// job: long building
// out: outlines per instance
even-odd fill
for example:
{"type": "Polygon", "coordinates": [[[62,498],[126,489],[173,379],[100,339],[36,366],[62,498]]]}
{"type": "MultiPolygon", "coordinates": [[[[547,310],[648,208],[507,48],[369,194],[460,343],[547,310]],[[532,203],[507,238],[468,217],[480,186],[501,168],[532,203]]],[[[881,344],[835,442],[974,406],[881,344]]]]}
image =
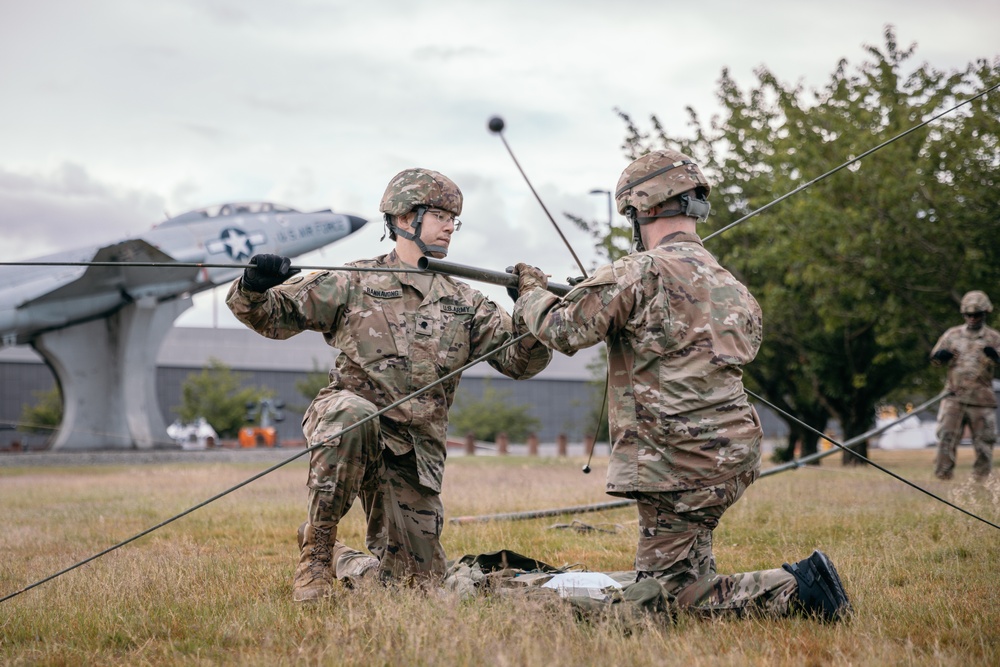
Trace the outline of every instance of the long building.
{"type": "MultiPolygon", "coordinates": [[[[332,365],[338,351],[327,345],[321,334],[307,331],[285,341],[269,340],[247,329],[175,327],[167,336],[157,358],[157,390],[161,412],[166,423],[174,421],[181,398],[181,386],[190,375],[200,373],[212,359],[218,360],[239,374],[244,385],[269,388],[285,406],[285,420],[277,425],[279,436],[283,441],[301,441],[300,418],[310,399],[300,393],[295,385],[317,370],[326,373],[332,365]]],[[[586,365],[599,354],[596,347],[569,358],[557,353],[547,369],[530,381],[513,381],[494,371],[488,364],[482,363],[465,372],[457,396],[458,401],[481,399],[485,385],[498,390],[504,400],[526,406],[542,425],[537,435],[543,441],[552,441],[562,432],[572,441],[581,441],[590,421],[589,416],[598,394],[586,365]]],[[[16,425],[25,405],[36,404],[39,393],[51,390],[55,384],[54,376],[31,347],[19,346],[0,350],[0,424],[16,425]]],[[[0,446],[8,446],[15,439],[32,448],[44,447],[46,436],[0,430],[0,446]]]]}
{"type": "MultiPolygon", "coordinates": [[[[302,395],[295,386],[311,373],[329,370],[337,353],[318,332],[305,332],[284,341],[274,341],[243,328],[218,328],[174,327],[167,336],[157,358],[157,390],[160,409],[165,423],[174,422],[181,399],[181,386],[190,375],[200,373],[212,359],[217,359],[239,374],[244,385],[268,388],[285,404],[285,419],[277,425],[279,438],[284,442],[302,441],[300,424],[303,411],[311,399],[302,395]]],[[[537,434],[541,442],[554,442],[559,434],[565,434],[570,442],[582,442],[588,433],[603,382],[598,383],[588,366],[599,357],[599,347],[579,351],[571,358],[556,352],[551,364],[535,378],[525,381],[510,380],[482,362],[464,373],[456,399],[457,406],[466,401],[481,399],[486,385],[496,390],[504,401],[523,406],[542,424],[537,434]]],[[[17,425],[24,406],[36,404],[38,393],[51,390],[55,384],[54,375],[30,346],[16,346],[0,350],[0,424],[17,425]]],[[[45,447],[47,436],[0,429],[0,447],[7,447],[16,440],[32,450],[45,447]]],[[[767,439],[782,439],[787,433],[786,426],[769,411],[760,410],[767,439]]]]}

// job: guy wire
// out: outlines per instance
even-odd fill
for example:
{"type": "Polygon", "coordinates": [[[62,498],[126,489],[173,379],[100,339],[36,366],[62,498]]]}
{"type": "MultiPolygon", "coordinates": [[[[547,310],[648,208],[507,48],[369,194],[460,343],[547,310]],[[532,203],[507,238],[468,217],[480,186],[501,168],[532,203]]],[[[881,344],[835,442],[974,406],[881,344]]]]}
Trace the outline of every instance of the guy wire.
{"type": "MultiPolygon", "coordinates": [[[[324,445],[320,443],[306,448],[290,457],[199,503],[135,535],[49,576],[35,582],[19,590],[0,598],[0,604],[10,599],[73,570],[157,530],[219,499],[280,468],[324,445]]],[[[525,333],[510,340],[486,354],[453,371],[366,417],[341,429],[333,436],[340,436],[384,414],[390,410],[410,400],[456,376],[475,365],[505,349],[514,345],[530,335],[525,333]]]]}
{"type": "MultiPolygon", "coordinates": [[[[88,558],[19,590],[0,598],[0,603],[4,602],[132,542],[282,467],[322,445],[314,445],[264,470],[194,506],[166,520],[88,558]]],[[[706,241],[766,210],[782,201],[939,118],[979,98],[1000,87],[998,83],[853,158],[833,169],[785,194],[734,222],[705,237],[706,241]]],[[[0,262],[0,266],[112,266],[194,268],[220,268],[243,269],[255,265],[163,262],[0,262]]],[[[1000,530],[999,526],[968,511],[922,488],[840,444],[747,389],[748,394],[840,448],[865,461],[876,468],[935,499],[969,516],[1000,530]]],[[[529,336],[526,332],[492,351],[361,420],[342,429],[339,434],[346,433],[436,386],[508,347],[529,336]]],[[[502,134],[500,135],[505,147],[537,200],[564,241],[585,276],[586,270],[531,184],[502,134]]],[[[372,269],[351,267],[293,266],[301,270],[347,270],[393,272],[422,272],[418,269],[402,269],[392,268],[372,269]]]]}
{"type": "MultiPolygon", "coordinates": [[[[123,267],[178,268],[215,268],[244,270],[248,268],[256,268],[256,264],[183,262],[99,261],[90,262],[86,261],[73,262],[61,261],[0,261],[0,266],[67,266],[90,267],[123,267]]],[[[390,273],[426,273],[422,270],[417,268],[404,268],[388,267],[380,268],[370,267],[334,266],[292,265],[289,270],[348,271],[390,273]]]]}
{"type": "MultiPolygon", "coordinates": [[[[465,524],[504,520],[520,520],[579,513],[603,511],[633,505],[635,501],[630,499],[579,506],[566,507],[543,510],[526,511],[487,515],[458,517],[448,520],[453,524],[465,524]]],[[[876,427],[859,435],[852,437],[839,447],[848,449],[854,445],[884,432],[907,419],[913,418],[952,393],[948,391],[943,391],[934,397],[915,407],[913,411],[888,423],[876,427]]],[[[836,448],[825,452],[819,452],[761,471],[759,478],[763,478],[786,471],[805,467],[807,464],[837,452],[836,448]]],[[[971,516],[976,516],[957,507],[955,508],[971,516]]],[[[851,450],[857,456],[862,457],[851,450]]]]}
{"type": "MultiPolygon", "coordinates": [[[[1000,82],[966,99],[852,158],[840,165],[782,195],[739,219],[704,237],[703,242],[708,240],[744,222],[792,196],[821,181],[909,134],[999,88],[1000,82]]],[[[2,261],[0,266],[109,266],[134,267],[212,268],[244,269],[253,265],[170,262],[10,262],[2,261]]],[[[536,191],[514,155],[502,133],[498,133],[504,145],[525,181],[571,253],[585,277],[588,275],[580,260],[536,191]]],[[[291,269],[310,270],[343,270],[385,272],[423,272],[418,269],[392,268],[372,268],[293,265],[291,269]]]]}
{"type": "Polygon", "coordinates": [[[808,430],[828,441],[837,447],[896,479],[942,503],[955,509],[996,529],[1000,530],[1000,526],[972,513],[921,487],[838,442],[761,397],[750,390],[746,390],[747,393],[777,412],[789,418],[808,430]]]}
{"type": "Polygon", "coordinates": [[[857,162],[880,149],[973,101],[1000,87],[1000,82],[949,108],[906,130],[819,176],[805,183],[728,225],[710,234],[703,239],[704,242],[740,224],[780,202],[817,183],[837,172],[857,162]]]}

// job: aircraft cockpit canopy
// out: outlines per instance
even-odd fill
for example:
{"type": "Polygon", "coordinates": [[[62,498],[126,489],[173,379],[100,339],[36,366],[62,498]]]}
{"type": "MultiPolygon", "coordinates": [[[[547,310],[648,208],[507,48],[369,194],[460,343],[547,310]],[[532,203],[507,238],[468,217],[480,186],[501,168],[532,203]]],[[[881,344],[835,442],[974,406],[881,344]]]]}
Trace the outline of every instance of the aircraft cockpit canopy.
{"type": "Polygon", "coordinates": [[[157,226],[162,226],[194,222],[214,218],[241,215],[250,215],[276,213],[298,213],[296,209],[286,206],[269,202],[232,202],[205,207],[187,212],[171,218],[157,226]]]}

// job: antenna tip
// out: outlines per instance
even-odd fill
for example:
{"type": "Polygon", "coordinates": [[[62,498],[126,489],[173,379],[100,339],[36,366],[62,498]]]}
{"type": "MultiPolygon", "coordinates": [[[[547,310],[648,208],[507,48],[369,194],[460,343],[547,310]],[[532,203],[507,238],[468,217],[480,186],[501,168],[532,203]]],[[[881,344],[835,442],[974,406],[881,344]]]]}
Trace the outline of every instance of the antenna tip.
{"type": "Polygon", "coordinates": [[[503,130],[505,126],[505,122],[500,116],[494,116],[489,119],[488,123],[488,127],[491,132],[495,133],[499,133],[503,130]]]}

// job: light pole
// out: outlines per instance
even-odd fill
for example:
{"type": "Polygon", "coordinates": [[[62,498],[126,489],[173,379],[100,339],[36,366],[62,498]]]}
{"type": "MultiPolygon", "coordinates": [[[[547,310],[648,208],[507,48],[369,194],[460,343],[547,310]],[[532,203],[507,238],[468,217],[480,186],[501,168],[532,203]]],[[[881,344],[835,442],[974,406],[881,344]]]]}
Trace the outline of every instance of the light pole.
{"type": "Polygon", "coordinates": [[[610,231],[613,222],[612,213],[612,194],[610,191],[603,189],[592,189],[588,194],[605,194],[607,198],[608,212],[608,219],[609,229],[610,231]]]}

